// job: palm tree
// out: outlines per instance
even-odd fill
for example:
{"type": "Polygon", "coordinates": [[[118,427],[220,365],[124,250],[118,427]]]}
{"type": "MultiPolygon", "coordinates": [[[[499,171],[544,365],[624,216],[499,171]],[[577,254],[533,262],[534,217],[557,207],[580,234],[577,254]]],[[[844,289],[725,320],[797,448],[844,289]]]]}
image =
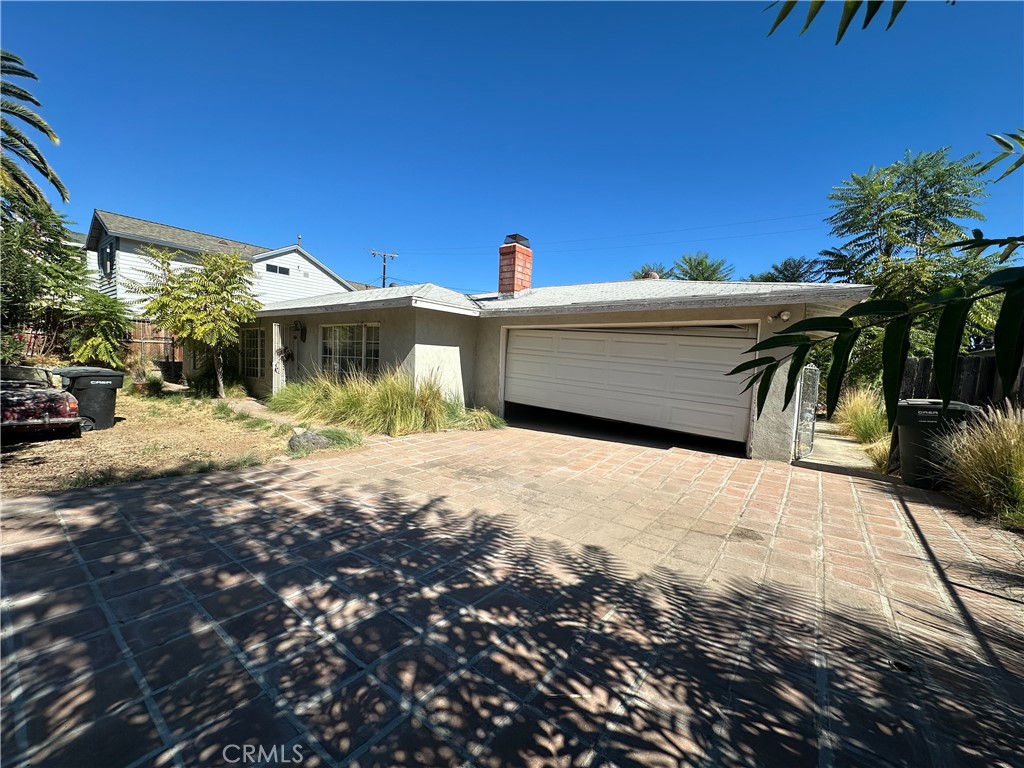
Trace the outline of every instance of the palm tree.
{"type": "Polygon", "coordinates": [[[734,271],[734,267],[726,264],[724,259],[712,260],[707,252],[698,251],[694,254],[685,254],[676,261],[672,270],[676,279],[691,281],[729,281],[734,271]]]}
{"type": "Polygon", "coordinates": [[[43,203],[46,199],[44,193],[23,168],[14,161],[15,157],[44,177],[57,191],[64,202],[69,200],[68,191],[32,140],[20,129],[26,125],[42,133],[55,145],[59,144],[58,136],[45,120],[25,104],[40,107],[40,103],[30,92],[10,81],[13,76],[37,80],[37,76],[26,68],[21,58],[7,51],[0,51],[0,95],[2,99],[0,106],[0,124],[2,128],[2,156],[0,160],[0,186],[5,197],[13,197],[28,203],[43,203]],[[19,126],[11,122],[15,117],[25,125],[19,126]]]}
{"type": "Polygon", "coordinates": [[[822,282],[824,278],[824,265],[820,259],[809,259],[804,257],[796,258],[791,257],[772,265],[768,271],[750,275],[749,282],[772,282],[795,283],[822,282]]]}

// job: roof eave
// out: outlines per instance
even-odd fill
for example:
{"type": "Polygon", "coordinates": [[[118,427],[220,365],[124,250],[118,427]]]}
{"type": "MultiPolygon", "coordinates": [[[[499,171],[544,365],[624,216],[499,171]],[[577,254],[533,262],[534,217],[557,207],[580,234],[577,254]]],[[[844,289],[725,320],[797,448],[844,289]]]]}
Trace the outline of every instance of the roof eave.
{"type": "MultiPolygon", "coordinates": [[[[481,317],[545,315],[564,315],[624,312],[766,306],[794,303],[802,304],[816,302],[825,297],[809,295],[802,291],[778,291],[768,294],[687,297],[674,297],[661,299],[629,300],[610,302],[596,302],[561,305],[519,307],[483,307],[480,312],[481,317]]],[[[851,306],[867,298],[872,290],[872,286],[852,286],[848,289],[831,291],[827,295],[829,303],[845,303],[851,306]]]]}
{"type": "Polygon", "coordinates": [[[414,296],[403,296],[390,299],[374,299],[340,303],[281,308],[267,307],[257,311],[257,316],[266,317],[290,314],[320,314],[352,312],[370,310],[409,307],[469,316],[479,316],[479,311],[469,307],[461,307],[414,296]]]}

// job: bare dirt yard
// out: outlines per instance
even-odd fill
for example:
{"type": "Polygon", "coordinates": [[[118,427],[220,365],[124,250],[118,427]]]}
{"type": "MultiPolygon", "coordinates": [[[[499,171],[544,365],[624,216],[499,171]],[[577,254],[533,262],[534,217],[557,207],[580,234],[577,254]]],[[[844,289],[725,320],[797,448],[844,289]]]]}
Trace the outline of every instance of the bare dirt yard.
{"type": "Polygon", "coordinates": [[[235,414],[211,401],[180,396],[146,397],[120,390],[117,400],[115,425],[110,429],[84,433],[80,439],[31,438],[17,441],[14,435],[4,435],[0,471],[0,492],[5,498],[78,487],[101,485],[167,475],[189,474],[217,469],[253,465],[287,457],[287,442],[291,432],[288,426],[235,414]]]}

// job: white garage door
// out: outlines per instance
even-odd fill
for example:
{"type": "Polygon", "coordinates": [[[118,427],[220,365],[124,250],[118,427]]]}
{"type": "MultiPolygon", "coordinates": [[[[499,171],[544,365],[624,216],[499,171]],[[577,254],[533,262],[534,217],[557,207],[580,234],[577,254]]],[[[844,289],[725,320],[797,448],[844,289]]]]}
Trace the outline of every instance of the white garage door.
{"type": "Polygon", "coordinates": [[[745,358],[742,352],[754,343],[757,329],[752,327],[709,327],[682,331],[542,330],[511,330],[508,337],[504,399],[509,402],[559,410],[738,441],[746,441],[750,423],[751,391],[742,394],[745,376],[725,377],[725,373],[745,358]]]}

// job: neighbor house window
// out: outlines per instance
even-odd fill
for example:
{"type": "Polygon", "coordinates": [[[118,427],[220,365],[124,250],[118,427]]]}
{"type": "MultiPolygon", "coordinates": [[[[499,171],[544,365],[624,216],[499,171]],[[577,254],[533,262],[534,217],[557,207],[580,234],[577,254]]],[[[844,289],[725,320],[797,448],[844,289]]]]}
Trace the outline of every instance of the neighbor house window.
{"type": "Polygon", "coordinates": [[[379,371],[380,363],[380,328],[378,324],[348,324],[348,325],[321,326],[321,365],[325,372],[341,375],[351,372],[375,373],[379,371]]]}
{"type": "Polygon", "coordinates": [[[267,272],[276,273],[284,275],[290,275],[290,268],[276,265],[272,264],[267,264],[266,267],[267,272]]]}
{"type": "Polygon", "coordinates": [[[240,336],[241,348],[241,371],[243,376],[250,378],[262,378],[264,374],[264,363],[265,331],[261,329],[243,329],[240,336]]]}

